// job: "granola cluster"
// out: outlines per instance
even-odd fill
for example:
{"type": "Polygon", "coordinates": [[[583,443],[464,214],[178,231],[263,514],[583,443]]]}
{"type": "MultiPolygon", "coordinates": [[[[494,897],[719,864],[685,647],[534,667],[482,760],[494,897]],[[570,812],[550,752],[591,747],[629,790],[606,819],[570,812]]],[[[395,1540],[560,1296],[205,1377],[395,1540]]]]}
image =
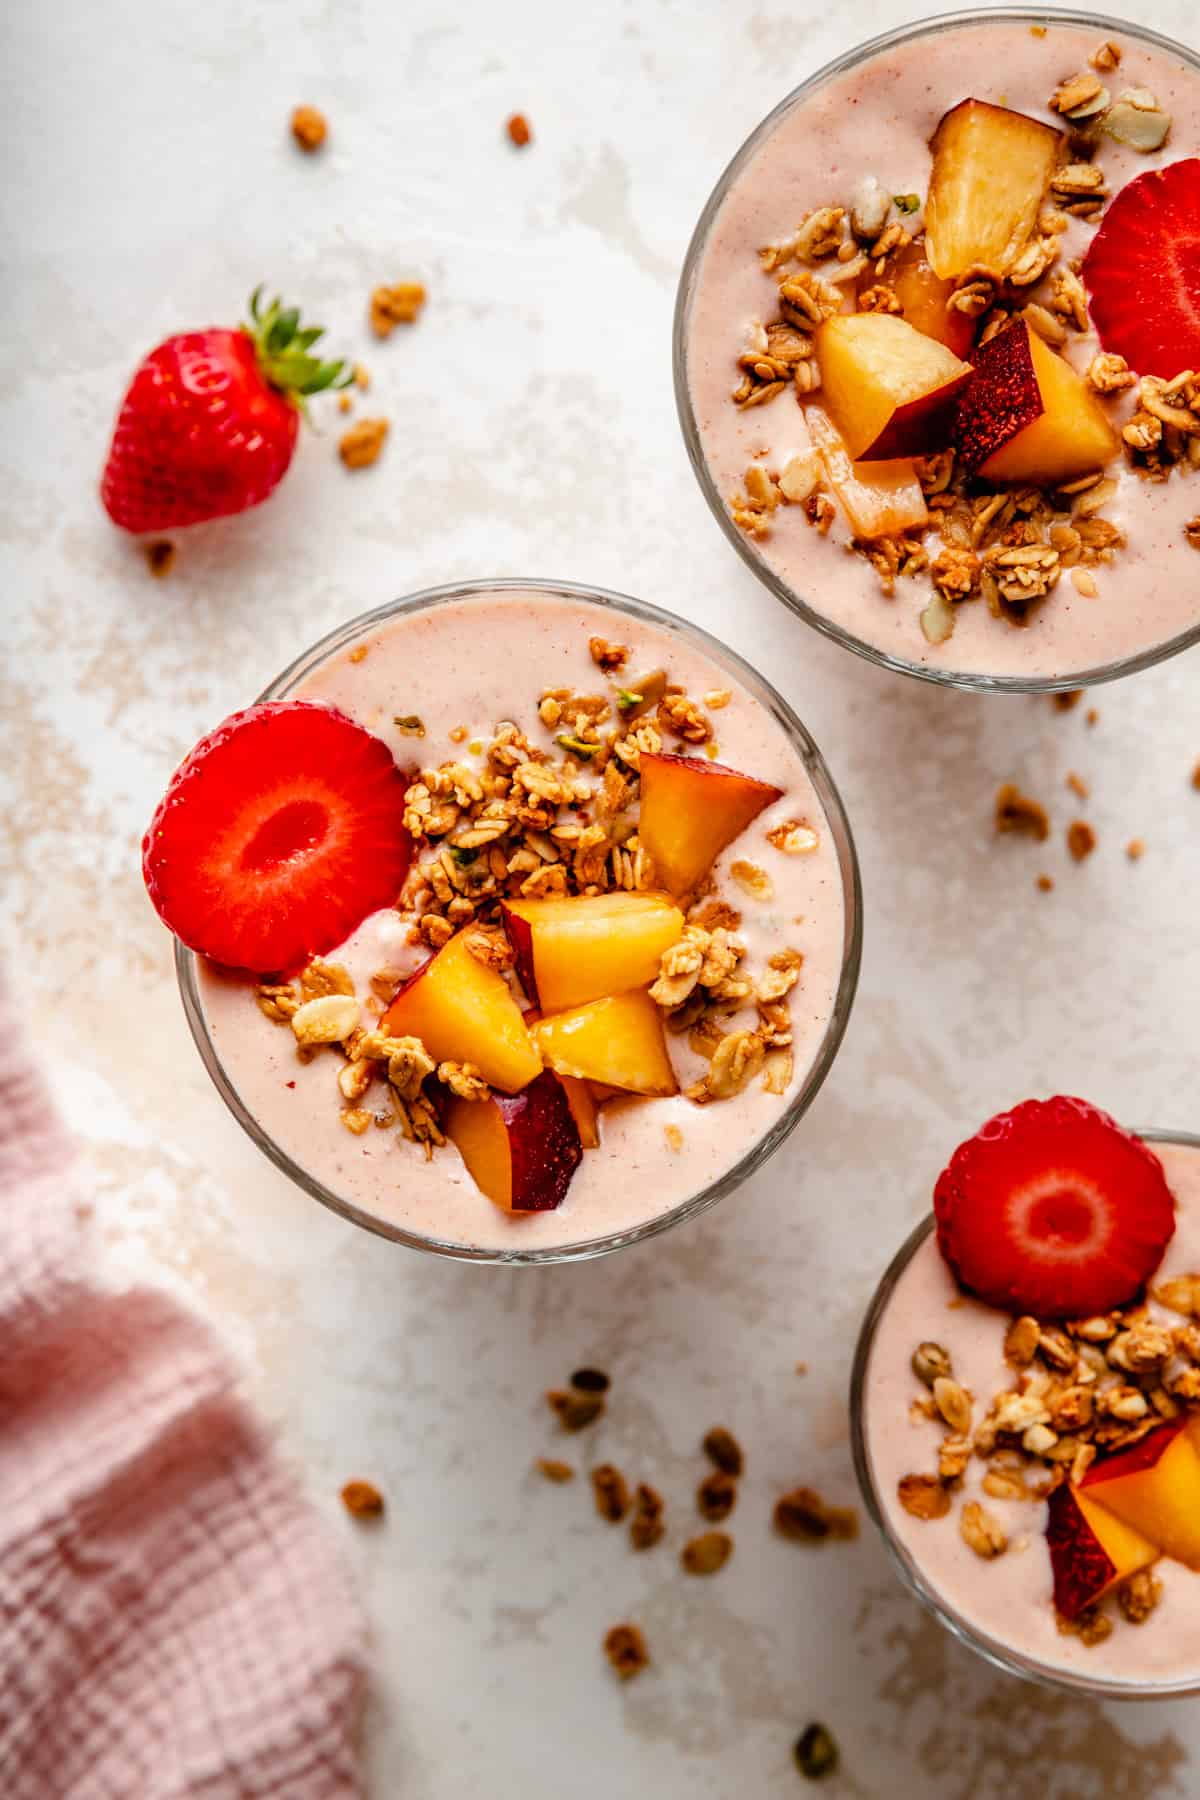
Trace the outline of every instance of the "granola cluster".
{"type": "MultiPolygon", "coordinates": [[[[625,673],[629,648],[594,636],[588,643],[592,661],[611,681],[606,692],[578,693],[564,686],[541,691],[536,717],[555,748],[533,741],[515,722],[501,722],[488,742],[468,742],[465,728],[450,734],[467,750],[464,758],[421,769],[406,791],[404,820],[417,852],[396,906],[413,944],[436,952],[460,932],[470,953],[492,969],[508,970],[515,959],[499,916],[503,901],[652,889],[656,873],[637,836],[640,756],[694,746],[716,754],[712,715],[730,703],[727,689],[693,699],[660,668],[632,678],[625,673]]],[[[773,953],[761,973],[746,970],[740,911],[714,893],[711,878],[693,896],[683,937],[665,953],[651,995],[664,1012],[666,1026],[709,1062],[709,1070],[686,1091],[697,1104],[732,1098],[760,1075],[766,1092],[785,1095],[794,1074],[788,996],[800,978],[803,956],[791,947],[773,953]],[[756,1023],[732,1028],[739,1012],[756,1023]]],[[[256,1004],[271,1022],[290,1026],[305,1061],[326,1047],[341,1054],[337,1078],[342,1125],[353,1134],[394,1127],[429,1156],[446,1141],[439,1125],[438,1088],[469,1102],[488,1099],[490,1088],[472,1063],[437,1062],[417,1037],[392,1038],[376,1027],[404,978],[400,969],[380,968],[361,1000],[345,967],[318,959],[293,981],[259,983],[256,1004]]],[[[784,855],[806,855],[818,848],[819,833],[804,819],[774,825],[766,840],[784,855]]],[[[730,873],[747,896],[768,901],[774,890],[765,869],[739,860],[730,873]]],[[[401,735],[420,740],[426,729],[416,714],[394,718],[401,735]]]]}
{"type": "MultiPolygon", "coordinates": [[[[962,472],[952,449],[914,464],[929,514],[928,523],[892,535],[850,539],[850,547],[874,568],[885,596],[894,597],[899,579],[920,577],[931,594],[919,615],[923,634],[935,646],[953,635],[958,605],[982,598],[993,616],[1021,627],[1066,577],[1084,598],[1097,595],[1094,568],[1111,562],[1125,542],[1121,528],[1103,513],[1118,487],[1100,468],[1062,487],[1007,489],[962,472]]],[[[768,405],[789,389],[801,405],[820,396],[815,331],[840,311],[901,313],[896,287],[900,259],[922,236],[919,195],[890,195],[878,180],[869,177],[848,204],[823,206],[808,214],[791,236],[759,249],[760,267],[777,285],[775,315],[753,323],[737,361],[738,379],[730,397],[741,411],[768,405]]],[[[1061,241],[1073,218],[1095,226],[1110,195],[1096,154],[1104,135],[1148,152],[1161,146],[1172,123],[1151,93],[1133,89],[1114,101],[1098,75],[1118,67],[1120,47],[1106,42],[1094,53],[1093,67],[1060,84],[1049,104],[1069,126],[1065,161],[1055,172],[1030,240],[1004,270],[980,265],[965,271],[946,304],[977,321],[980,347],[1019,317],[1058,352],[1091,328],[1079,257],[1064,260],[1061,241]]],[[[1127,463],[1140,476],[1158,482],[1175,470],[1200,469],[1200,373],[1188,371],[1169,383],[1131,371],[1120,356],[1098,354],[1086,373],[1093,391],[1125,410],[1137,401],[1120,434],[1127,463]]],[[[767,538],[779,507],[799,506],[813,529],[827,535],[839,511],[819,450],[813,448],[777,468],[754,460],[728,503],[734,523],[750,538],[767,538]]]]}
{"type": "MultiPolygon", "coordinates": [[[[944,1426],[935,1473],[913,1473],[901,1479],[897,1493],[904,1510],[923,1521],[947,1517],[973,1456],[987,1465],[981,1484],[984,1495],[1001,1501],[1036,1503],[1066,1481],[1079,1483],[1098,1455],[1127,1450],[1167,1421],[1200,1409],[1200,1273],[1175,1276],[1154,1286],[1150,1303],[1086,1319],[1050,1324],[1027,1315],[1012,1320],[1004,1337],[1004,1356],[1014,1375],[1010,1386],[991,1397],[981,1414],[977,1398],[955,1379],[950,1351],[934,1340],[917,1344],[911,1368],[923,1391],[911,1402],[910,1417],[944,1426]]],[[[1011,1547],[1006,1529],[981,1501],[968,1501],[960,1508],[959,1527],[964,1541],[984,1560],[1001,1556],[1011,1547]]],[[[1142,1623],[1156,1603],[1159,1583],[1144,1574],[1130,1578],[1117,1593],[1120,1610],[1130,1622],[1142,1623]]],[[[1095,1644],[1112,1633],[1112,1620],[1097,1607],[1064,1628],[1095,1644]]]]}

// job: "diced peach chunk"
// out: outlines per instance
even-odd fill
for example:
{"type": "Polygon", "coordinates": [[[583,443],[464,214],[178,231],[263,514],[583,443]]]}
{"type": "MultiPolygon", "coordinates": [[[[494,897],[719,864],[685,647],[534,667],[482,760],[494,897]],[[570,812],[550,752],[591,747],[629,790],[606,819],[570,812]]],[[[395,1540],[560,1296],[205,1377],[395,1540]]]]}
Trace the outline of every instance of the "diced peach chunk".
{"type": "Polygon", "coordinates": [[[555,1012],[652,982],[657,975],[662,954],[683,935],[684,917],[668,895],[656,892],[622,892],[505,903],[503,921],[517,959],[517,973],[528,996],[545,1012],[555,1012]]]}
{"type": "Polygon", "coordinates": [[[1103,467],[1117,455],[1121,444],[1099,400],[1071,365],[1019,319],[985,347],[965,403],[976,420],[987,411],[993,393],[988,386],[987,352],[1004,338],[1019,347],[1022,333],[1042,411],[975,467],[991,481],[1043,485],[1065,482],[1103,467]]]}
{"type": "Polygon", "coordinates": [[[783,790],[711,761],[665,753],[642,753],[640,764],[639,842],[654,864],[656,878],[676,897],[691,891],[705,876],[718,855],[743,832],[765,808],[781,797],[783,790]]]}
{"type": "Polygon", "coordinates": [[[600,1144],[598,1101],[589,1083],[568,1075],[561,1075],[560,1079],[584,1149],[597,1149],[600,1144]]]}
{"type": "Polygon", "coordinates": [[[493,1093],[486,1101],[467,1101],[452,1096],[444,1111],[444,1128],[478,1187],[495,1205],[512,1212],[550,1211],[559,1205],[582,1158],[580,1136],[562,1081],[551,1071],[545,1069],[521,1092],[512,1096],[493,1093]]]}
{"type": "Polygon", "coordinates": [[[474,1063],[490,1086],[513,1094],[526,1087],[540,1072],[542,1061],[504,977],[470,953],[465,933],[458,933],[397,992],[380,1025],[389,1036],[416,1036],[435,1059],[474,1063]]]}
{"type": "Polygon", "coordinates": [[[1132,1575],[1152,1565],[1161,1554],[1156,1545],[1077,1488],[1065,1483],[1051,1494],[1046,1533],[1052,1568],[1056,1609],[1068,1620],[1076,1619],[1082,1611],[1102,1600],[1113,1588],[1132,1575]]]}
{"type": "MultiPolygon", "coordinates": [[[[917,330],[941,342],[957,357],[966,357],[974,340],[977,321],[964,312],[949,306],[948,302],[955,289],[955,281],[938,277],[926,257],[923,240],[915,240],[896,255],[892,285],[904,319],[917,330]]],[[[876,280],[872,268],[862,280],[876,280]]]]}
{"type": "Polygon", "coordinates": [[[971,368],[943,344],[894,314],[871,312],[835,315],[819,328],[816,343],[823,399],[852,460],[883,460],[928,455],[947,446],[951,439],[958,394],[971,375],[971,368]]]}
{"type": "Polygon", "coordinates": [[[1200,1453],[1185,1415],[1162,1426],[1128,1450],[1096,1461],[1084,1477],[1080,1490],[1159,1547],[1164,1554],[1200,1572],[1200,1453]]]}
{"type": "Polygon", "coordinates": [[[534,1026],[534,1039],[547,1065],[561,1074],[647,1096],[669,1096],[677,1092],[677,1084],[667,1050],[660,1010],[644,991],[633,991],[545,1018],[534,1026]]]}
{"type": "Polygon", "coordinates": [[[928,525],[929,516],[925,498],[911,461],[891,461],[883,463],[852,463],[835,425],[819,406],[806,407],[806,420],[814,444],[819,450],[829,485],[844,510],[854,536],[867,540],[896,535],[928,525]]]}
{"type": "Polygon", "coordinates": [[[935,275],[955,280],[977,264],[1005,275],[1030,239],[1062,142],[1059,131],[1025,115],[976,99],[966,99],[943,117],[932,138],[933,164],[925,212],[926,252],[935,275]]]}

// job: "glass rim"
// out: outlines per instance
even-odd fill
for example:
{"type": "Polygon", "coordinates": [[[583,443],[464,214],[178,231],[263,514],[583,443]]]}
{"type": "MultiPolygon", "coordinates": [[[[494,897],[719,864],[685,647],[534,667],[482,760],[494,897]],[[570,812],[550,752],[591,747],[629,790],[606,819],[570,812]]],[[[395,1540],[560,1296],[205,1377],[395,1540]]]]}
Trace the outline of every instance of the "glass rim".
{"type": "Polygon", "coordinates": [[[504,577],[467,580],[427,588],[356,616],[334,628],[294,659],[260,694],[255,704],[287,695],[307,673],[347,645],[396,618],[459,601],[508,592],[532,593],[595,604],[684,639],[734,676],[776,721],[803,765],[826,816],[836,851],[842,891],[844,923],[841,969],[829,1017],[801,1083],[774,1124],[722,1175],[660,1214],[631,1227],[562,1244],[527,1248],[476,1246],[406,1229],[349,1201],[305,1169],[265,1131],[242,1100],[212,1041],[196,977],[201,957],[176,940],[174,954],[177,981],[188,1026],[207,1073],[230,1112],[258,1149],[303,1191],[349,1222],[406,1247],[465,1262],[516,1266],[583,1261],[638,1243],[708,1210],[754,1174],[791,1134],[823,1085],[844,1037],[856,992],[862,952],[863,898],[858,858],[846,809],[819,747],[792,707],[742,656],[701,627],[652,604],[615,591],[564,579],[504,577]]]}
{"type": "MultiPolygon", "coordinates": [[[[1141,1687],[1076,1673],[1041,1662],[969,1623],[943,1596],[895,1534],[882,1503],[867,1442],[865,1396],[868,1371],[877,1330],[901,1276],[936,1227],[932,1210],[918,1222],[890,1261],[870,1301],[857,1339],[850,1383],[850,1421],[852,1457],[858,1485],[867,1510],[881,1536],[890,1559],[903,1584],[956,1640],[967,1646],[995,1668],[1040,1685],[1099,1698],[1138,1701],[1160,1700],[1200,1694],[1200,1680],[1191,1678],[1141,1687]]],[[[1133,1130],[1145,1142],[1200,1150],[1200,1137],[1186,1131],[1133,1130]]]]}
{"type": "Polygon", "coordinates": [[[687,356],[691,311],[710,234],[738,175],[784,118],[830,81],[884,51],[965,25],[1017,23],[1067,25],[1135,38],[1181,59],[1200,76],[1200,57],[1181,43],[1149,28],[1111,15],[1062,7],[988,6],[935,14],[875,36],[827,62],[777,103],[741,144],[719,176],[701,212],[688,245],[677,288],[672,327],[672,369],[677,414],[688,458],[709,510],[743,563],[781,603],[819,633],[883,669],[938,685],[969,691],[1043,694],[1100,685],[1156,666],[1200,641],[1200,619],[1175,637],[1110,663],[1057,675],[1025,676],[934,668],[893,654],[837,624],[783,579],[756,545],[735,524],[713,478],[704,449],[690,391],[687,356]]]}

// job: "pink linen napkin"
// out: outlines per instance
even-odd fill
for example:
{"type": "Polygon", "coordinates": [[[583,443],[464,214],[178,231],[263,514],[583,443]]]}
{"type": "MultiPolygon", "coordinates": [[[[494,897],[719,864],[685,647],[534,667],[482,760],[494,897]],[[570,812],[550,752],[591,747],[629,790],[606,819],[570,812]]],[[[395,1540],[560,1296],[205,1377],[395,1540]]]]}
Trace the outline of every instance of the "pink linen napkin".
{"type": "Polygon", "coordinates": [[[360,1623],[321,1526],[236,1390],[236,1375],[208,1328],[167,1296],[143,1289],[115,1293],[102,1285],[85,1246],[72,1176],[70,1142],[19,1042],[0,976],[0,1795],[5,1800],[249,1800],[345,1800],[360,1793],[356,1739],[364,1682],[360,1623]]]}

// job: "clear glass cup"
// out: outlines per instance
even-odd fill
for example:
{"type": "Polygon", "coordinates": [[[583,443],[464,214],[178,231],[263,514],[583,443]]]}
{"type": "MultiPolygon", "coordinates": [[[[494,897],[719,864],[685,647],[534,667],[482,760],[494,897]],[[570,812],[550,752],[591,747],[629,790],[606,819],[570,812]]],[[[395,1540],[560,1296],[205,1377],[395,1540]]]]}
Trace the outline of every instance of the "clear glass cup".
{"type": "Polygon", "coordinates": [[[1061,25],[1095,30],[1099,40],[1107,36],[1135,38],[1178,59],[1200,77],[1200,58],[1177,42],[1125,19],[1063,8],[1011,7],[940,14],[878,36],[826,64],[783,99],[747,138],[718,179],[693,232],[680,277],[673,321],[673,373],[677,409],[688,457],[711,512],[739,556],[774,596],[811,626],[838,643],[884,668],[939,684],[980,691],[1042,693],[1092,686],[1149,668],[1200,641],[1200,621],[1173,638],[1106,665],[1049,676],[1001,675],[930,667],[894,655],[858,636],[821,612],[815,598],[797,591],[780,575],[757,544],[735,525],[709,468],[693,404],[686,367],[692,306],[710,235],[733,184],[767,138],[829,82],[886,51],[965,26],[976,30],[998,24],[1061,25]]]}
{"type": "MultiPolygon", "coordinates": [[[[867,1509],[879,1531],[902,1582],[955,1638],[1001,1670],[1058,1689],[1117,1699],[1158,1699],[1200,1693],[1200,1686],[1194,1682],[1161,1682],[1140,1687],[1094,1678],[1042,1663],[979,1629],[947,1602],[891,1528],[875,1476],[865,1415],[868,1372],[877,1329],[902,1275],[935,1228],[932,1212],[916,1226],[887,1268],[872,1299],[861,1328],[852,1369],[850,1400],[852,1454],[858,1482],[867,1509]]],[[[1136,1133],[1147,1141],[1200,1150],[1200,1137],[1184,1132],[1146,1131],[1136,1133]]]]}
{"type": "Polygon", "coordinates": [[[313,669],[395,618],[481,595],[536,593],[590,603],[672,634],[703,652],[755,698],[789,740],[814,786],[835,843],[843,895],[844,934],[841,970],[832,1010],[806,1076],[773,1125],[740,1160],[710,1184],[636,1227],[560,1246],[498,1248],[472,1246],[406,1230],[352,1203],[306,1170],[264,1130],[243,1101],[210,1036],[197,977],[200,958],[177,941],[174,949],[177,978],[188,1025],[207,1071],[232,1114],[262,1152],[308,1194],[356,1225],[413,1248],[476,1263],[528,1264],[577,1261],[605,1254],[641,1241],[710,1208],[748,1178],[783,1144],[815,1098],[837,1054],[850,1014],[858,979],[862,940],[862,891],[856,851],[843,803],[818,747],[788,703],[741,657],[700,628],[654,606],[614,592],[574,583],[543,580],[491,579],[437,587],[388,604],[341,625],[305,651],[263,691],[260,701],[288,696],[313,669]]]}

